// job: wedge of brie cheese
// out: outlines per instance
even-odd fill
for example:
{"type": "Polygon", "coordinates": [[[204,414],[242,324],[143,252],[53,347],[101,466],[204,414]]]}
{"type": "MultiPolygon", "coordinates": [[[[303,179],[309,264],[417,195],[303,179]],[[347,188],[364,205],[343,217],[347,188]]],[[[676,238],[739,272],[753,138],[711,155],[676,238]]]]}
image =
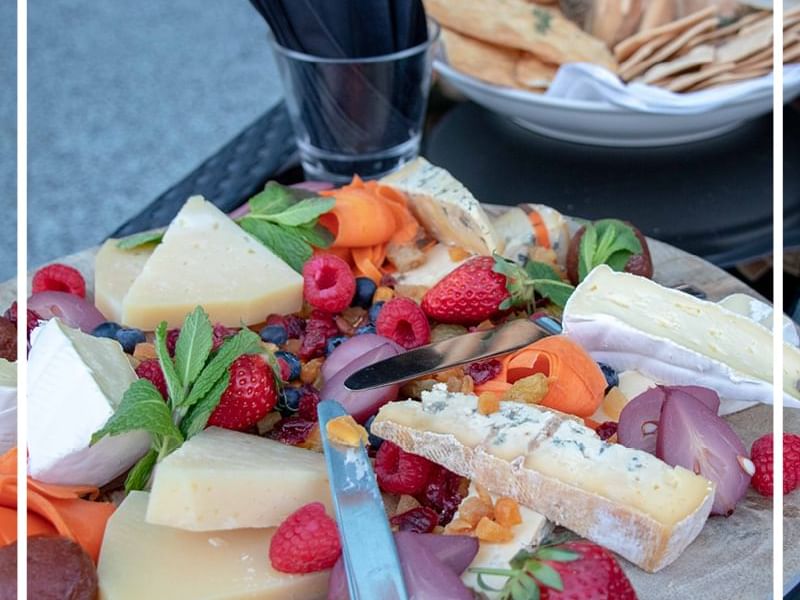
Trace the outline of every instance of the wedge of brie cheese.
{"type": "Polygon", "coordinates": [[[435,166],[422,158],[417,158],[395,172],[383,178],[381,183],[395,188],[407,194],[411,202],[412,210],[427,229],[442,243],[459,247],[476,254],[489,255],[502,249],[499,244],[492,223],[479,202],[465,186],[444,169],[435,166]]]}
{"type": "Polygon", "coordinates": [[[16,364],[0,358],[0,455],[16,445],[17,417],[17,377],[16,364]]]}
{"type": "Polygon", "coordinates": [[[33,332],[31,349],[28,361],[28,435],[29,473],[33,478],[47,483],[102,486],[127,470],[147,451],[150,441],[148,433],[137,431],[104,438],[93,446],[89,446],[92,434],[104,426],[119,405],[125,392],[137,376],[118,342],[92,336],[68,327],[57,318],[53,318],[33,332]]]}
{"type": "MultiPolygon", "coordinates": [[[[772,333],[755,321],[712,302],[704,301],[679,291],[666,288],[651,280],[627,273],[616,272],[604,265],[595,268],[574,291],[563,312],[564,333],[582,346],[599,362],[608,364],[618,371],[636,370],[658,382],[680,385],[700,385],[716,390],[725,404],[720,411],[724,414],[749,406],[754,402],[772,403],[772,333]]],[[[784,344],[784,402],[786,406],[800,407],[800,349],[784,344]]]]}

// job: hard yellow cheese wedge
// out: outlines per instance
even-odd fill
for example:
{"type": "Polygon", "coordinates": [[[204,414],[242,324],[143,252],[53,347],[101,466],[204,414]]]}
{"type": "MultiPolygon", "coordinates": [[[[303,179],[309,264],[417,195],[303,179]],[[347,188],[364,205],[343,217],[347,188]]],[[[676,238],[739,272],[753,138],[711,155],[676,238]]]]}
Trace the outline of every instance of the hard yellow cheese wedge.
{"type": "Polygon", "coordinates": [[[99,600],[133,600],[154,599],[189,600],[242,600],[246,599],[277,600],[312,600],[325,598],[330,571],[301,575],[284,574],[272,568],[268,555],[270,541],[276,529],[245,529],[230,531],[200,533],[147,524],[144,519],[149,496],[146,492],[132,492],[109,519],[98,563],[99,600]]]}
{"type": "Polygon", "coordinates": [[[196,531],[277,526],[290,514],[306,503],[320,501],[332,513],[329,484],[323,455],[313,451],[294,447],[253,435],[212,427],[194,436],[161,462],[156,469],[147,515],[147,522],[196,531]]]}
{"type": "Polygon", "coordinates": [[[107,319],[117,322],[122,322],[123,316],[123,304],[125,297],[136,279],[141,273],[147,261],[153,253],[154,245],[149,245],[127,250],[120,249],[117,245],[119,240],[109,239],[101,247],[95,259],[95,287],[94,291],[95,305],[107,319]]]}

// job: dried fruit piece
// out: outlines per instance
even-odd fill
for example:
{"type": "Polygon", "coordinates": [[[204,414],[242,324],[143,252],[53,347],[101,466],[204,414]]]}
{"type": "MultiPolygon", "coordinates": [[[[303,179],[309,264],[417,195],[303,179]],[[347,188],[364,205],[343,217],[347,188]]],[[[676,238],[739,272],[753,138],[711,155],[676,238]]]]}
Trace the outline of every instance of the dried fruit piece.
{"type": "Polygon", "coordinates": [[[438,515],[431,509],[427,507],[419,506],[394,516],[390,520],[391,526],[402,531],[407,531],[415,533],[430,533],[438,524],[438,515]]]}
{"type": "Polygon", "coordinates": [[[513,540],[513,533],[510,528],[506,527],[495,522],[487,517],[483,517],[479,522],[475,529],[475,534],[482,542],[497,543],[504,543],[513,540]]]}
{"type": "Polygon", "coordinates": [[[478,412],[482,415],[486,415],[494,413],[498,411],[500,407],[500,401],[496,394],[492,392],[484,392],[479,395],[477,404],[478,412]]]}
{"type": "Polygon", "coordinates": [[[613,421],[619,421],[620,414],[628,402],[628,400],[622,392],[615,386],[608,391],[602,403],[603,412],[613,421]]]}
{"type": "Polygon", "coordinates": [[[492,504],[487,504],[481,501],[478,497],[470,496],[463,500],[459,507],[458,512],[459,519],[467,521],[474,529],[482,519],[487,518],[492,519],[494,515],[492,504]]]}
{"type": "Polygon", "coordinates": [[[322,442],[318,423],[314,423],[305,439],[297,445],[303,448],[319,452],[323,451],[322,442]]]}
{"type": "Polygon", "coordinates": [[[467,521],[457,517],[444,527],[444,533],[448,535],[474,535],[474,527],[467,521]]]}
{"type": "Polygon", "coordinates": [[[502,497],[497,500],[494,509],[494,518],[497,523],[505,527],[512,527],[521,523],[522,521],[518,503],[514,499],[507,497],[502,497]]]}
{"type": "Polygon", "coordinates": [[[357,447],[362,443],[365,447],[368,442],[368,434],[365,428],[360,425],[349,415],[343,415],[330,420],[327,424],[326,429],[329,439],[333,442],[352,447],[357,447]]]}
{"type": "Polygon", "coordinates": [[[537,373],[528,377],[524,377],[514,382],[504,395],[503,400],[535,404],[539,403],[547,394],[549,389],[548,378],[542,373],[537,373]]]}

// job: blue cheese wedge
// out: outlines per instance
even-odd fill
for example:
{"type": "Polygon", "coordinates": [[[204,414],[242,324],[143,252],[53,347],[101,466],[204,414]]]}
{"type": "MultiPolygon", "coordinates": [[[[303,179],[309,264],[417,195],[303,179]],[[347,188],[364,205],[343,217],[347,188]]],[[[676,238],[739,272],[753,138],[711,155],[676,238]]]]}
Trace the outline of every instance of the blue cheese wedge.
{"type": "MultiPolygon", "coordinates": [[[[648,279],[627,273],[614,272],[604,264],[593,270],[576,289],[564,309],[563,318],[564,333],[585,348],[595,360],[608,364],[619,371],[634,369],[659,382],[680,385],[699,385],[715,389],[726,403],[737,402],[739,408],[753,402],[772,403],[772,333],[756,321],[721,306],[660,285],[648,279]]],[[[784,401],[787,406],[800,407],[800,350],[784,343],[784,401]]],[[[729,405],[724,412],[731,412],[729,405]]]]}
{"type": "Polygon", "coordinates": [[[492,493],[511,497],[556,524],[561,525],[616,552],[645,570],[655,572],[672,563],[700,532],[710,512],[714,494],[713,482],[680,467],[671,467],[648,453],[604,442],[591,430],[569,416],[522,403],[502,402],[498,413],[482,416],[477,409],[477,396],[449,393],[444,385],[439,384],[430,392],[422,392],[422,402],[411,401],[390,403],[381,408],[372,425],[375,434],[398,445],[406,451],[421,455],[480,484],[492,493]]]}
{"type": "Polygon", "coordinates": [[[399,170],[381,180],[381,184],[393,187],[407,194],[410,200],[412,209],[422,223],[438,241],[448,245],[457,246],[475,254],[488,255],[501,250],[491,221],[476,198],[472,195],[466,187],[445,170],[431,164],[423,158],[417,158],[399,170]]]}

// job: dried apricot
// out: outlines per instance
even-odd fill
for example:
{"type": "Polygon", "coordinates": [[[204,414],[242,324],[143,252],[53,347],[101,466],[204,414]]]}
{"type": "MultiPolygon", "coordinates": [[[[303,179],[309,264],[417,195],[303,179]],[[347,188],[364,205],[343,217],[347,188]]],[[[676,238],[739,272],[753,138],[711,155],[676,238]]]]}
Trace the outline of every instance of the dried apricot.
{"type": "Polygon", "coordinates": [[[488,415],[498,411],[500,407],[500,402],[496,394],[492,392],[484,392],[479,395],[477,408],[479,413],[483,415],[488,415]]]}
{"type": "Polygon", "coordinates": [[[475,529],[475,535],[482,541],[492,543],[503,543],[513,540],[513,534],[511,529],[493,521],[487,517],[483,517],[480,521],[475,529]]]}
{"type": "Polygon", "coordinates": [[[494,517],[496,522],[501,525],[507,527],[512,527],[521,523],[522,521],[518,503],[514,499],[506,497],[501,497],[495,502],[494,517]]]}
{"type": "Polygon", "coordinates": [[[468,497],[460,504],[458,511],[459,519],[466,521],[474,528],[484,517],[492,519],[493,515],[493,510],[491,504],[486,504],[476,497],[468,497]]]}
{"type": "Polygon", "coordinates": [[[365,428],[355,422],[352,416],[348,415],[343,415],[330,420],[327,424],[326,429],[329,439],[333,442],[349,446],[358,447],[361,442],[365,447],[368,443],[368,434],[365,428]]]}
{"type": "Polygon", "coordinates": [[[474,530],[473,526],[468,522],[462,519],[458,518],[453,520],[445,526],[444,531],[445,535],[472,535],[474,530]]]}
{"type": "Polygon", "coordinates": [[[602,402],[602,409],[609,419],[613,421],[618,421],[623,408],[628,404],[628,400],[622,392],[615,386],[610,389],[602,402]]]}

